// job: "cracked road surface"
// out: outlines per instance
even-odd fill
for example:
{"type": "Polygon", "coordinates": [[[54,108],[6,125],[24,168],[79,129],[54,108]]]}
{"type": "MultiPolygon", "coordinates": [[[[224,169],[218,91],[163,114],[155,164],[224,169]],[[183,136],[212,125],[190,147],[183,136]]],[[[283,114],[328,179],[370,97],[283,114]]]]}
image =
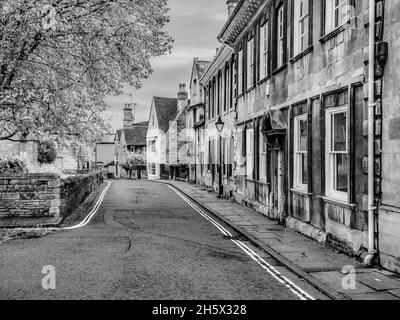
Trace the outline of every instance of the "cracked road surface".
{"type": "MultiPolygon", "coordinates": [[[[121,180],[113,182],[97,213],[86,227],[59,231],[41,238],[16,240],[0,244],[0,299],[162,299],[206,299],[296,300],[301,299],[292,290],[254,260],[242,249],[167,186],[151,182],[121,180]],[[42,268],[48,265],[54,266],[56,273],[56,290],[46,290],[42,289],[42,268]]],[[[323,295],[290,272],[271,257],[252,246],[242,238],[242,243],[255,252],[270,266],[315,299],[324,299],[323,295]]],[[[220,222],[234,237],[238,236],[232,229],[220,222]]]]}

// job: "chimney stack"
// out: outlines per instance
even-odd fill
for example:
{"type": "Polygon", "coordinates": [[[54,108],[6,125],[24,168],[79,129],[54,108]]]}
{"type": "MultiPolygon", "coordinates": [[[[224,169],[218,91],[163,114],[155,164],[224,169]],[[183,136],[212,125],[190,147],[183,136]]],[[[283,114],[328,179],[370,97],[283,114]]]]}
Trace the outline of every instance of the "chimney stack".
{"type": "Polygon", "coordinates": [[[132,128],[134,123],[134,117],[132,111],[132,105],[128,103],[126,103],[124,109],[123,108],[124,113],[123,128],[126,129],[132,128]]]}
{"type": "Polygon", "coordinates": [[[228,12],[228,19],[231,16],[235,9],[238,3],[238,0],[227,0],[228,12]]]}
{"type": "Polygon", "coordinates": [[[179,90],[177,96],[178,103],[178,107],[179,111],[186,107],[188,103],[188,93],[186,89],[186,85],[185,83],[181,83],[180,85],[179,83],[179,90]]]}

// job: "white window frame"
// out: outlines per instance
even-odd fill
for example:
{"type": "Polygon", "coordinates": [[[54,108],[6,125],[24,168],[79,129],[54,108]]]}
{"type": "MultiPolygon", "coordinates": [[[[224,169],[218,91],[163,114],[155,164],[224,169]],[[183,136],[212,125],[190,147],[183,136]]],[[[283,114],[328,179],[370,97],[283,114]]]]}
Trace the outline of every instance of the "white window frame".
{"type": "Polygon", "coordinates": [[[277,66],[278,68],[284,65],[284,44],[285,40],[284,25],[284,5],[280,5],[282,6],[278,9],[277,16],[278,14],[277,21],[277,37],[278,41],[277,48],[277,66]]]}
{"type": "Polygon", "coordinates": [[[269,32],[268,19],[260,28],[260,79],[264,79],[268,74],[268,58],[269,44],[268,40],[269,32]]]}
{"type": "Polygon", "coordinates": [[[260,142],[260,147],[259,145],[260,153],[260,158],[259,162],[260,168],[259,173],[260,171],[260,181],[263,182],[267,182],[267,143],[266,138],[263,133],[261,127],[260,130],[260,134],[259,132],[260,142]]]}
{"type": "Polygon", "coordinates": [[[237,80],[238,84],[237,83],[238,91],[238,95],[242,94],[243,92],[243,49],[239,51],[238,56],[238,76],[237,80]]]}
{"type": "Polygon", "coordinates": [[[336,165],[335,164],[337,154],[347,154],[350,161],[349,146],[349,105],[345,105],[340,107],[331,108],[326,111],[326,149],[325,153],[326,167],[326,195],[331,198],[340,201],[347,203],[349,198],[349,193],[347,192],[337,191],[335,185],[337,184],[336,179],[335,170],[336,165]],[[334,128],[332,126],[332,116],[340,113],[346,113],[346,151],[332,151],[332,133],[334,128]]]}
{"type": "Polygon", "coordinates": [[[254,167],[253,156],[254,158],[254,129],[250,128],[252,129],[246,129],[246,175],[248,179],[253,179],[254,167]]]}
{"type": "Polygon", "coordinates": [[[255,42],[254,41],[254,37],[252,37],[247,43],[247,89],[249,89],[254,86],[255,83],[254,78],[254,69],[255,65],[254,52],[254,46],[255,42]]]}
{"type": "Polygon", "coordinates": [[[345,18],[348,12],[343,12],[349,4],[349,0],[325,0],[325,34],[328,34],[336,29],[349,22],[350,16],[346,20],[345,18]]]}
{"type": "Polygon", "coordinates": [[[295,55],[299,54],[308,48],[309,44],[309,26],[310,20],[309,16],[310,16],[309,0],[294,0],[294,53],[295,55]]]}
{"type": "Polygon", "coordinates": [[[157,152],[156,144],[156,140],[150,140],[150,147],[149,145],[150,152],[155,153],[157,152]]]}
{"type": "Polygon", "coordinates": [[[229,65],[228,67],[225,68],[224,75],[224,81],[225,79],[224,88],[225,88],[224,93],[224,102],[223,109],[224,113],[226,113],[230,110],[231,106],[229,105],[230,103],[230,74],[231,70],[229,65]]]}
{"type": "MultiPolygon", "coordinates": [[[[299,150],[300,144],[300,121],[306,121],[308,126],[308,114],[304,114],[294,118],[294,140],[293,138],[294,144],[293,172],[294,182],[294,189],[305,192],[309,191],[308,190],[308,184],[303,184],[302,167],[303,155],[306,155],[308,160],[309,155],[308,154],[308,146],[306,151],[299,150]]],[[[309,139],[308,134],[307,135],[307,139],[309,139]]],[[[308,145],[308,140],[307,143],[308,145]]]]}

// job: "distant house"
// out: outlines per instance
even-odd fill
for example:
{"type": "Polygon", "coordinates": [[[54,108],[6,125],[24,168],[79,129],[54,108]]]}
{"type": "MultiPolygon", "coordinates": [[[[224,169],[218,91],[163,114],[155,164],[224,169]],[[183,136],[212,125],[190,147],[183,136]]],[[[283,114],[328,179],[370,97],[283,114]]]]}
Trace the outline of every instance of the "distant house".
{"type": "Polygon", "coordinates": [[[33,141],[28,141],[21,139],[20,141],[18,137],[12,140],[4,140],[0,141],[0,158],[13,157],[17,157],[23,159],[28,166],[38,166],[38,153],[37,142],[33,141]]]}
{"type": "Polygon", "coordinates": [[[115,143],[113,142],[108,142],[102,141],[104,142],[97,143],[96,146],[96,152],[95,150],[96,158],[96,165],[101,165],[106,166],[114,162],[115,158],[115,143]]]}
{"type": "Polygon", "coordinates": [[[160,179],[161,177],[162,166],[167,163],[167,133],[171,124],[175,119],[178,113],[177,104],[177,98],[153,97],[151,108],[150,110],[149,123],[147,135],[147,162],[149,179],[160,179]]]}
{"type": "Polygon", "coordinates": [[[189,102],[185,84],[180,84],[179,91],[176,98],[170,98],[154,97],[152,103],[149,120],[149,129],[147,135],[147,161],[148,165],[149,179],[160,179],[164,177],[181,175],[183,169],[183,176],[187,176],[185,167],[187,163],[187,143],[188,139],[186,129],[186,119],[185,108],[189,102]]]}
{"type": "MultiPolygon", "coordinates": [[[[27,140],[17,137],[15,139],[0,141],[0,157],[17,157],[22,159],[26,164],[29,171],[33,171],[37,170],[40,164],[38,162],[38,149],[39,141],[27,140]]],[[[56,146],[57,157],[53,165],[60,171],[67,172],[72,172],[83,169],[89,169],[94,167],[94,153],[92,147],[81,145],[78,155],[73,155],[71,151],[64,147],[56,146]]]]}
{"type": "Polygon", "coordinates": [[[148,129],[148,122],[134,123],[134,118],[132,114],[132,106],[128,104],[124,109],[124,128],[117,130],[115,137],[114,146],[115,164],[117,168],[116,172],[117,176],[125,178],[129,176],[129,172],[125,167],[129,158],[135,154],[141,153],[145,155],[146,153],[146,137],[148,129]]]}

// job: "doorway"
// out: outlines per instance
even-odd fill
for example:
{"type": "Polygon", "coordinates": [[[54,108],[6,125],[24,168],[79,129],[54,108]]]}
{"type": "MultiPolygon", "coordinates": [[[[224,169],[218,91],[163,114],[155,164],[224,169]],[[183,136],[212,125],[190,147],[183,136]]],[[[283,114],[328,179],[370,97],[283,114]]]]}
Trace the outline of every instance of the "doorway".
{"type": "Polygon", "coordinates": [[[273,148],[269,150],[269,157],[270,187],[269,202],[270,212],[271,218],[275,219],[279,219],[283,216],[284,208],[284,203],[283,180],[283,151],[279,148],[273,148]]]}

